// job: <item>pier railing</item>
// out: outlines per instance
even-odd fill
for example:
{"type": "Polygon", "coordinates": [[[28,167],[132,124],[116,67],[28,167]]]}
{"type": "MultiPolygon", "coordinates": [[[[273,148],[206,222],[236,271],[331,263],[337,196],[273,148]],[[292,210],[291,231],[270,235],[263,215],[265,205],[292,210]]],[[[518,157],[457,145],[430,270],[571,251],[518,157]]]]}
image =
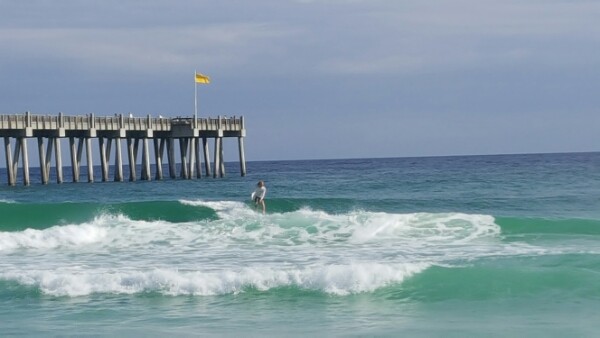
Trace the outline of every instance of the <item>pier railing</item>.
{"type": "MultiPolygon", "coordinates": [[[[43,115],[21,114],[19,115],[0,115],[0,129],[11,130],[30,128],[34,130],[52,130],[62,128],[69,130],[86,130],[90,129],[105,130],[117,130],[121,129],[130,130],[145,130],[150,129],[158,131],[170,131],[173,125],[189,125],[191,129],[193,126],[193,118],[184,118],[180,117],[174,118],[153,117],[149,116],[145,117],[133,117],[122,115],[96,117],[92,114],[81,116],[67,116],[60,114],[57,116],[43,115]]],[[[231,131],[240,131],[244,129],[243,117],[237,117],[202,118],[196,118],[196,129],[214,131],[218,130],[231,131]]]]}

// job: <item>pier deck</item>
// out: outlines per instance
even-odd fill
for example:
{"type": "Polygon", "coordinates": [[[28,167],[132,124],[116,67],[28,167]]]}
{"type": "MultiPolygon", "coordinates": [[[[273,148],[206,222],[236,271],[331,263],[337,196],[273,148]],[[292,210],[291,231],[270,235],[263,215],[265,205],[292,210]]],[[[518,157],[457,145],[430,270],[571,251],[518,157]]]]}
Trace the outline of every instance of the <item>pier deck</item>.
{"type": "Polygon", "coordinates": [[[139,144],[142,143],[142,159],[141,180],[152,180],[148,140],[153,140],[155,160],[155,180],[163,179],[162,167],[164,154],[166,149],[170,178],[177,178],[174,144],[178,140],[181,161],[179,177],[187,179],[200,178],[202,174],[201,148],[203,148],[205,176],[211,176],[210,155],[207,139],[214,138],[214,160],[212,168],[212,177],[222,177],[226,174],[223,162],[223,138],[234,137],[238,139],[238,145],[241,175],[246,176],[246,169],[243,140],[245,136],[244,117],[188,118],[137,117],[120,115],[98,117],[93,114],[81,116],[67,116],[60,113],[56,116],[26,114],[0,115],[0,137],[4,138],[8,185],[16,185],[19,159],[23,173],[23,184],[30,185],[27,138],[37,138],[42,184],[48,184],[52,157],[54,152],[55,166],[57,183],[63,183],[63,170],[60,139],[68,137],[71,155],[71,163],[73,182],[79,182],[83,152],[85,148],[88,182],[94,182],[93,163],[91,140],[98,139],[99,152],[102,171],[102,181],[109,181],[108,172],[112,148],[114,144],[114,181],[124,181],[121,140],[126,139],[130,173],[129,180],[134,181],[138,178],[136,173],[139,144]],[[11,138],[16,140],[14,149],[11,145],[11,138]]]}

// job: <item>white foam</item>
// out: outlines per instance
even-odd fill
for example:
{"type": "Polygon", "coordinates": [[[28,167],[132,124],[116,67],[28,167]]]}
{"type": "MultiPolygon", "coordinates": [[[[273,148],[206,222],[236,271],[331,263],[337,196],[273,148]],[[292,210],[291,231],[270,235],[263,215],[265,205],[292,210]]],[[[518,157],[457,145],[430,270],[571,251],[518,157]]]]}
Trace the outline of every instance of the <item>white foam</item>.
{"type": "Polygon", "coordinates": [[[474,215],[458,213],[434,214],[429,213],[397,214],[362,212],[357,212],[349,215],[349,222],[353,224],[352,242],[363,242],[380,239],[391,238],[409,238],[426,240],[432,242],[466,242],[480,238],[493,237],[500,235],[500,227],[495,223],[493,216],[483,215],[474,215]]]}
{"type": "MultiPolygon", "coordinates": [[[[104,214],[96,217],[91,221],[85,223],[53,226],[43,230],[31,229],[15,232],[0,232],[0,252],[21,249],[34,249],[47,250],[67,247],[71,248],[82,247],[87,247],[91,244],[97,244],[105,247],[120,248],[136,246],[145,246],[154,241],[163,241],[172,237],[171,230],[176,224],[163,221],[154,221],[132,220],[122,215],[104,214]]],[[[187,229],[184,225],[179,229],[187,229]]]]}
{"type": "Polygon", "coordinates": [[[120,293],[129,294],[147,292],[157,292],[167,295],[202,295],[200,296],[240,293],[250,288],[265,291],[280,287],[295,287],[306,290],[318,291],[336,295],[345,295],[372,291],[391,284],[400,283],[409,277],[426,269],[429,264],[397,264],[358,263],[347,265],[327,265],[308,267],[287,268],[275,267],[249,267],[236,270],[226,270],[214,272],[196,271],[183,271],[164,269],[156,269],[149,271],[107,271],[101,270],[89,271],[35,271],[1,272],[0,279],[14,280],[22,284],[39,287],[45,294],[56,296],[82,296],[94,293],[120,293]]]}
{"type": "Polygon", "coordinates": [[[22,249],[47,249],[68,246],[78,246],[85,245],[97,242],[106,237],[107,230],[92,224],[57,226],[42,230],[29,229],[19,232],[0,232],[0,252],[9,250],[22,249]]]}
{"type": "Polygon", "coordinates": [[[499,227],[491,216],[454,213],[425,213],[399,214],[356,211],[340,214],[304,209],[291,212],[261,214],[245,203],[232,201],[180,201],[188,205],[212,208],[220,218],[176,223],[160,220],[153,221],[133,220],[125,216],[105,214],[85,223],[56,226],[41,230],[28,229],[20,232],[0,232],[0,278],[38,287],[47,294],[77,296],[95,293],[126,293],[157,292],[168,295],[215,295],[242,292],[250,288],[265,290],[281,287],[294,287],[340,295],[372,291],[390,284],[399,283],[432,265],[460,264],[479,257],[547,254],[547,250],[527,244],[502,242],[499,227]]]}
{"type": "Polygon", "coordinates": [[[113,249],[134,247],[144,250],[160,248],[170,251],[172,246],[195,248],[199,245],[229,245],[254,244],[262,246],[304,246],[335,247],[341,245],[367,245],[386,243],[401,244],[406,248],[420,248],[424,245],[462,244],[488,238],[499,238],[500,228],[491,216],[454,213],[438,214],[419,213],[411,214],[396,214],[355,211],[344,214],[334,214],[306,209],[285,213],[274,213],[263,215],[244,203],[232,201],[180,201],[185,204],[208,207],[216,211],[220,219],[178,223],[161,220],[146,221],[130,219],[122,215],[102,215],[87,223],[55,226],[42,230],[29,229],[18,232],[0,232],[0,252],[19,249],[53,249],[65,247],[85,247],[91,244],[113,249]]]}
{"type": "Polygon", "coordinates": [[[420,213],[396,214],[377,212],[355,211],[343,214],[331,214],[306,208],[292,212],[261,215],[244,203],[231,201],[191,201],[181,200],[183,204],[208,207],[216,211],[220,219],[216,224],[223,228],[231,228],[232,237],[240,240],[244,238],[260,241],[268,241],[275,238],[279,240],[286,236],[294,243],[299,243],[304,241],[335,242],[346,239],[349,243],[364,243],[385,240],[408,240],[451,243],[463,243],[480,239],[498,237],[501,230],[492,216],[457,213],[420,213]]]}

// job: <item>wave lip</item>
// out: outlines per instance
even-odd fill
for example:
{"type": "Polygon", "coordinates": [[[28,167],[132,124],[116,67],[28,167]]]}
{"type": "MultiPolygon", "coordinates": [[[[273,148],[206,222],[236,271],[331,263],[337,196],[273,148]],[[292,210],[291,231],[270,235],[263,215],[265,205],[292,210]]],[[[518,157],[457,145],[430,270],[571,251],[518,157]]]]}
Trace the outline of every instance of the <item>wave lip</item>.
{"type": "Polygon", "coordinates": [[[182,204],[192,206],[200,206],[208,208],[214,210],[221,219],[237,219],[239,218],[256,216],[257,214],[250,208],[242,202],[234,201],[215,201],[193,200],[180,200],[179,202],[182,204]]]}
{"type": "Polygon", "coordinates": [[[129,294],[155,292],[170,296],[189,295],[206,296],[239,293],[249,289],[265,291],[281,287],[294,287],[305,290],[323,292],[329,294],[342,296],[356,293],[371,292],[379,288],[396,283],[400,283],[407,278],[424,270],[431,265],[426,263],[403,264],[354,263],[346,265],[325,265],[301,268],[251,267],[235,270],[228,270],[213,272],[160,269],[145,271],[112,272],[108,271],[69,271],[65,272],[49,271],[25,271],[0,273],[0,279],[13,280],[26,285],[39,287],[43,293],[54,296],[83,296],[95,293],[120,293],[129,294]]]}

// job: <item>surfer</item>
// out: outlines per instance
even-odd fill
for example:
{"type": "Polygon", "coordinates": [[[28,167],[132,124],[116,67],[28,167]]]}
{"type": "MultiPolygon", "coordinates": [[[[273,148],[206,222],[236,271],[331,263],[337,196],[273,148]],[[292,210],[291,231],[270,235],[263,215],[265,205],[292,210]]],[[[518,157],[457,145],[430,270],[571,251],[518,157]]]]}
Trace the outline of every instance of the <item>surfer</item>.
{"type": "Polygon", "coordinates": [[[264,181],[260,180],[257,184],[257,187],[253,193],[252,196],[254,203],[257,208],[260,204],[262,207],[262,211],[264,215],[265,213],[266,208],[265,205],[264,198],[266,195],[266,189],[264,181]]]}

